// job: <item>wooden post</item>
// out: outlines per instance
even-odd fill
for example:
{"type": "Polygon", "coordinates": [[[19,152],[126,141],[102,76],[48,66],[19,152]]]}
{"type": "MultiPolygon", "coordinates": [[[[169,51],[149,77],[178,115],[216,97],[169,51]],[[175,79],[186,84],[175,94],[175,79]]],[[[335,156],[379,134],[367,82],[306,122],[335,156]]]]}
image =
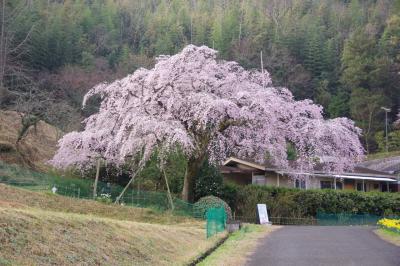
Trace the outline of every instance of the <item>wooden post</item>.
{"type": "Polygon", "coordinates": [[[131,178],[127,185],[125,186],[123,190],[120,194],[116,199],[114,203],[116,204],[120,202],[120,200],[127,189],[131,184],[134,180],[136,176],[139,171],[139,169],[133,173],[131,178]]]}
{"type": "Polygon", "coordinates": [[[172,211],[174,210],[174,206],[173,201],[170,190],[166,174],[164,168],[163,171],[162,169],[165,180],[167,188],[168,196],[172,211]]]}
{"type": "Polygon", "coordinates": [[[127,185],[126,183],[126,185],[119,196],[116,198],[114,204],[120,203],[119,202],[121,199],[125,192],[135,179],[136,175],[141,171],[144,164],[144,162],[140,162],[140,163],[136,171],[132,173],[131,181],[130,179],[127,185]]]}
{"type": "Polygon", "coordinates": [[[334,177],[334,188],[336,191],[336,177],[334,177]]]}
{"type": "Polygon", "coordinates": [[[363,192],[365,192],[365,183],[363,178],[362,180],[363,180],[362,185],[363,189],[362,187],[363,192]]]}
{"type": "Polygon", "coordinates": [[[93,193],[93,198],[95,199],[97,196],[97,186],[99,177],[100,169],[100,162],[101,164],[100,160],[102,159],[98,158],[97,163],[96,171],[96,175],[94,184],[93,193]]]}
{"type": "Polygon", "coordinates": [[[277,173],[277,187],[281,186],[280,185],[280,180],[279,173],[277,173]]]}
{"type": "Polygon", "coordinates": [[[387,188],[387,192],[390,192],[389,186],[389,182],[386,182],[387,188]]]}

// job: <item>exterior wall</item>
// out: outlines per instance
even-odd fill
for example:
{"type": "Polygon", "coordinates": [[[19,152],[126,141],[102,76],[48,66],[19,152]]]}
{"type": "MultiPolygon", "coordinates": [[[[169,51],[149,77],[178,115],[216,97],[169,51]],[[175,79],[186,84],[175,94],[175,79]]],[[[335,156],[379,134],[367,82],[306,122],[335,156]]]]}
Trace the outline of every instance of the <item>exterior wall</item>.
{"type": "MultiPolygon", "coordinates": [[[[321,181],[326,181],[332,183],[332,187],[334,190],[334,182],[335,182],[333,178],[325,177],[317,177],[313,176],[307,179],[306,185],[306,189],[321,189],[321,181]]],[[[342,183],[342,190],[357,190],[357,183],[362,183],[362,180],[342,179],[336,179],[336,183],[342,183]]],[[[375,191],[377,192],[382,191],[382,184],[378,181],[364,180],[365,187],[367,192],[371,191],[375,191]]],[[[294,187],[294,183],[291,178],[285,175],[279,175],[279,187],[285,187],[292,188],[294,187]]],[[[266,185],[273,186],[278,186],[278,174],[273,172],[267,172],[266,177],[266,185]]],[[[390,184],[390,191],[397,191],[398,188],[390,184]]]]}
{"type": "Polygon", "coordinates": [[[230,173],[228,174],[223,174],[223,177],[224,181],[231,182],[235,183],[239,185],[247,185],[252,183],[252,177],[251,173],[230,173]]]}
{"type": "Polygon", "coordinates": [[[391,187],[389,188],[391,192],[400,192],[400,181],[398,181],[396,185],[396,183],[389,186],[391,187]]]}
{"type": "Polygon", "coordinates": [[[323,178],[311,176],[308,180],[308,182],[306,188],[309,189],[320,189],[320,182],[321,180],[328,181],[330,180],[327,178],[323,178]]]}
{"type": "Polygon", "coordinates": [[[275,172],[266,172],[266,185],[272,186],[287,187],[293,187],[294,185],[293,181],[287,176],[278,174],[275,172]]]}
{"type": "MultiPolygon", "coordinates": [[[[319,189],[320,187],[320,181],[322,180],[331,181],[333,180],[329,178],[311,177],[310,178],[306,180],[306,189],[319,189]]],[[[291,188],[295,187],[295,183],[294,183],[293,179],[286,175],[280,175],[279,173],[279,187],[284,187],[291,188]]],[[[267,180],[266,184],[269,185],[274,186],[278,186],[278,174],[273,172],[272,172],[266,175],[267,179],[267,180]]]]}
{"type": "Polygon", "coordinates": [[[265,173],[266,179],[266,185],[273,186],[277,186],[277,174],[273,172],[267,172],[265,173]]]}
{"type": "Polygon", "coordinates": [[[380,182],[376,181],[368,181],[367,184],[367,191],[369,191],[380,192],[381,190],[381,186],[380,182]]]}
{"type": "MultiPolygon", "coordinates": [[[[357,183],[363,184],[362,183],[364,182],[361,180],[347,179],[336,179],[337,184],[338,183],[342,183],[342,189],[345,190],[357,190],[357,183]]],[[[377,191],[377,192],[381,191],[381,185],[379,181],[365,180],[364,179],[365,188],[367,192],[372,191],[377,191]]],[[[332,187],[334,188],[334,183],[336,181],[332,178],[318,177],[316,179],[318,183],[314,188],[321,188],[320,181],[327,181],[332,183],[332,187]]]]}
{"type": "MultiPolygon", "coordinates": [[[[291,178],[286,175],[282,175],[277,173],[273,171],[268,171],[264,172],[258,169],[252,168],[241,164],[237,164],[236,167],[242,170],[254,170],[253,172],[241,173],[223,173],[224,181],[233,182],[239,185],[245,185],[252,184],[255,179],[258,180],[260,185],[263,184],[270,186],[275,186],[291,188],[295,187],[295,184],[292,178],[291,178]],[[265,176],[265,180],[261,180],[260,178],[255,178],[258,176],[265,176]]],[[[321,181],[327,181],[332,183],[332,189],[334,184],[334,178],[316,176],[312,176],[306,180],[306,189],[321,189],[321,181]]],[[[387,183],[378,181],[368,180],[364,180],[365,188],[366,191],[387,191],[387,183]]],[[[337,183],[342,183],[342,190],[357,190],[357,183],[363,184],[362,180],[347,179],[336,179],[337,183]]],[[[400,192],[400,184],[393,183],[389,185],[389,190],[392,192],[400,192]]]]}

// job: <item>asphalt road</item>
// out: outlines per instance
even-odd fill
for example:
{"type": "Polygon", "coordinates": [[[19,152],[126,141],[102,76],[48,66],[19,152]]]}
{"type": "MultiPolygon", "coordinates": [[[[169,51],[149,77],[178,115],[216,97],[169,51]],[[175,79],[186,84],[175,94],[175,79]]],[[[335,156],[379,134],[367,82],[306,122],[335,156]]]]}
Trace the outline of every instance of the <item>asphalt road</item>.
{"type": "Polygon", "coordinates": [[[372,232],[373,228],[369,227],[333,226],[287,226],[272,233],[263,239],[256,251],[250,256],[248,266],[262,265],[281,266],[292,266],[336,265],[345,266],[349,265],[372,266],[400,266],[400,247],[395,246],[382,240],[372,232]]]}

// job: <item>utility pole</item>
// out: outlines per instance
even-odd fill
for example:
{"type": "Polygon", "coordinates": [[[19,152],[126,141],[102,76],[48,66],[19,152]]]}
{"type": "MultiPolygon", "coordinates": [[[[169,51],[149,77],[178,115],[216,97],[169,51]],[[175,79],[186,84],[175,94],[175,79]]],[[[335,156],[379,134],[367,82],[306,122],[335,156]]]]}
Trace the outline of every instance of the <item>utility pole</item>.
{"type": "Polygon", "coordinates": [[[385,111],[385,143],[386,141],[385,145],[386,153],[388,152],[388,112],[392,111],[391,110],[391,109],[385,107],[381,107],[381,109],[385,111]]]}
{"type": "MultiPolygon", "coordinates": [[[[261,69],[261,73],[264,74],[264,70],[263,57],[263,53],[261,49],[260,54],[260,59],[261,69]]],[[[265,87],[265,79],[263,75],[263,87],[265,87]]]]}
{"type": "Polygon", "coordinates": [[[191,13],[190,24],[190,44],[193,44],[193,16],[191,13]]]}

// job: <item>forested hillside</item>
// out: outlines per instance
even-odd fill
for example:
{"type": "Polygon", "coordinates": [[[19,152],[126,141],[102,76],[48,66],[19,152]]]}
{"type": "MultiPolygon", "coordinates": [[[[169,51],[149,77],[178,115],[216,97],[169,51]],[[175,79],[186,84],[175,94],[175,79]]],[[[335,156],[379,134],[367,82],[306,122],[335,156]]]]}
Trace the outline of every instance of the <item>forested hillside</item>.
{"type": "MultiPolygon", "coordinates": [[[[186,44],[206,45],[220,51],[220,58],[237,61],[247,68],[260,68],[260,52],[263,52],[264,67],[271,73],[274,85],[288,87],[298,99],[310,98],[324,106],[326,117],[348,116],[355,120],[364,133],[363,141],[368,152],[383,149],[383,124],[384,112],[380,106],[390,107],[389,121],[394,121],[400,102],[400,0],[189,0],[2,0],[0,14],[0,108],[14,110],[34,115],[67,131],[79,128],[80,121],[91,112],[91,108],[81,109],[82,95],[95,84],[124,76],[140,67],[152,67],[155,56],[162,54],[173,54],[181,50],[186,44]]],[[[392,131],[390,149],[397,149],[400,142],[400,133],[392,131]]]]}

